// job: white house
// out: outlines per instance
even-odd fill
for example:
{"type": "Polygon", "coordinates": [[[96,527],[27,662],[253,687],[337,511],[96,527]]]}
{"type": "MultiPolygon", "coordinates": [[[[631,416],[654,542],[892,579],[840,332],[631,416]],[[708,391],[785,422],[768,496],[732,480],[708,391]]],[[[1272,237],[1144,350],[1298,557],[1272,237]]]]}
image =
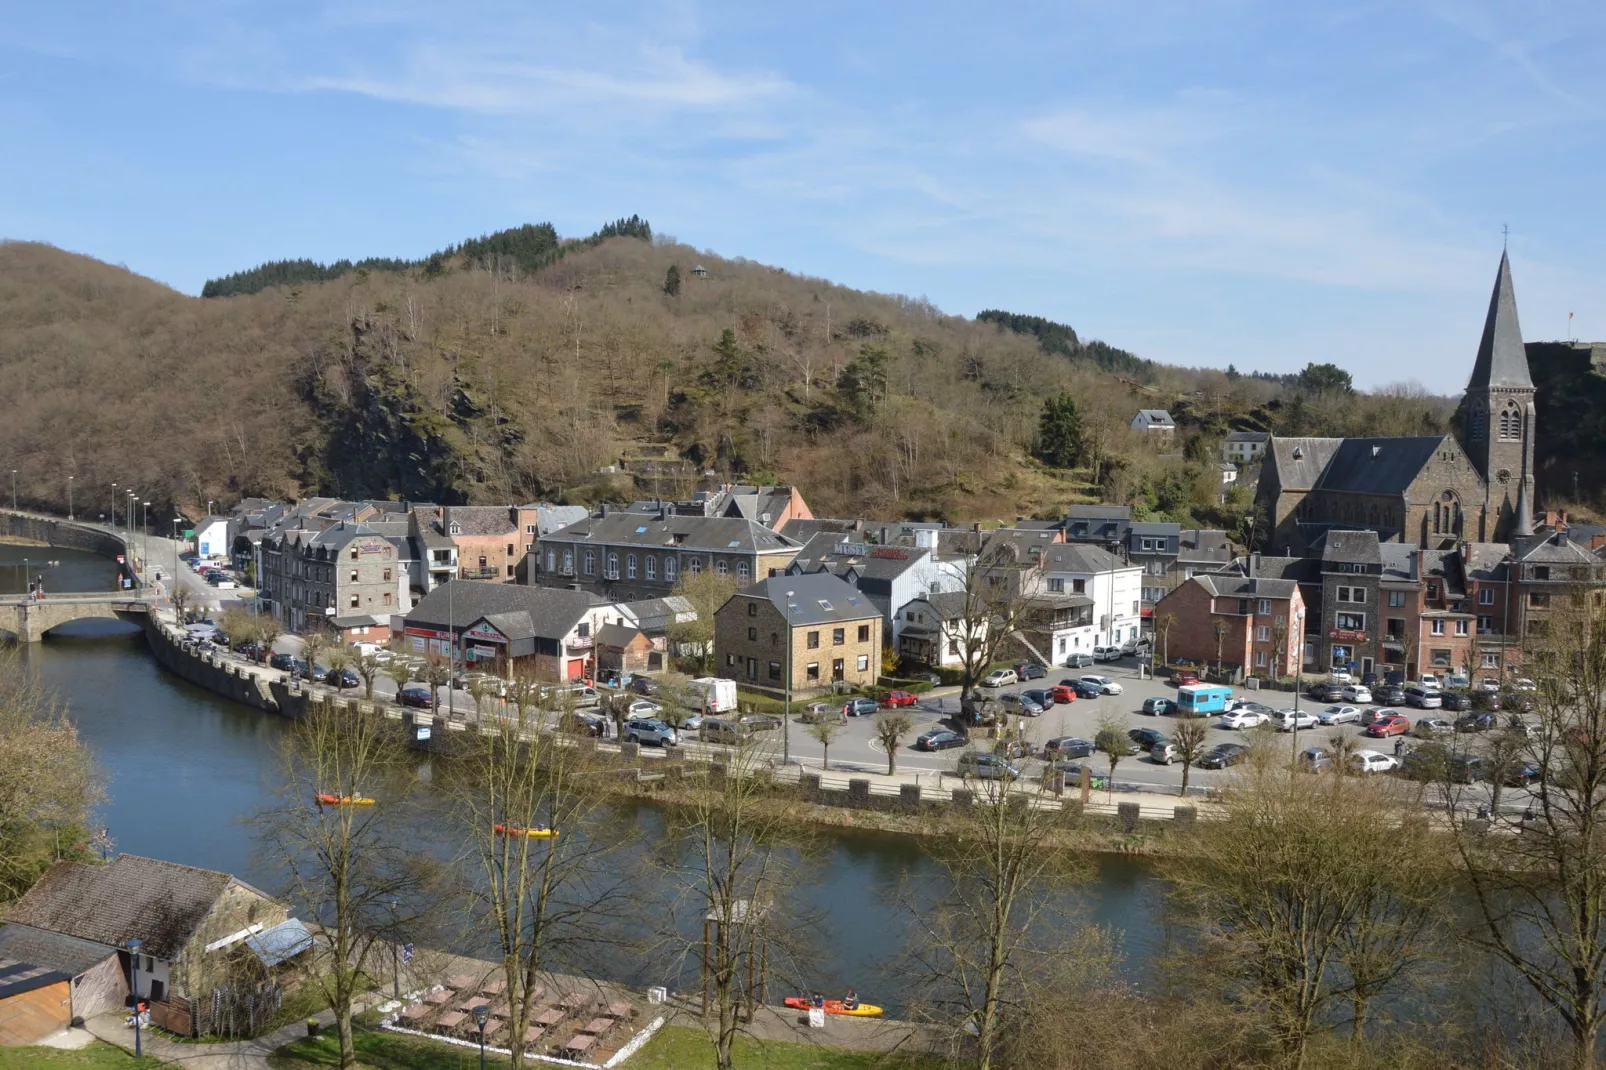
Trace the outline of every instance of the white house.
{"type": "Polygon", "coordinates": [[[194,526],[196,554],[203,559],[223,557],[231,555],[232,541],[230,533],[230,519],[222,516],[209,516],[201,520],[197,521],[194,526]]]}
{"type": "Polygon", "coordinates": [[[1169,435],[1175,432],[1176,426],[1174,419],[1168,411],[1152,409],[1140,409],[1129,425],[1135,430],[1169,435]]]}
{"type": "Polygon", "coordinates": [[[1040,566],[1035,574],[1033,595],[1062,602],[1075,613],[1056,613],[1052,635],[1053,651],[1043,653],[1059,661],[1071,653],[1089,653],[1096,646],[1120,644],[1138,638],[1141,626],[1142,565],[1128,563],[1100,547],[1074,543],[1055,543],[1043,547],[1040,566]]]}
{"type": "Polygon", "coordinates": [[[1236,431],[1227,435],[1223,442],[1222,451],[1223,461],[1237,465],[1253,463],[1267,450],[1270,437],[1270,432],[1236,431]]]}
{"type": "Polygon", "coordinates": [[[986,641],[987,620],[979,619],[972,623],[967,620],[967,595],[962,591],[945,591],[914,599],[903,605],[897,613],[894,624],[898,635],[894,648],[900,656],[938,667],[957,668],[963,666],[963,653],[971,627],[975,629],[978,644],[986,641]]]}

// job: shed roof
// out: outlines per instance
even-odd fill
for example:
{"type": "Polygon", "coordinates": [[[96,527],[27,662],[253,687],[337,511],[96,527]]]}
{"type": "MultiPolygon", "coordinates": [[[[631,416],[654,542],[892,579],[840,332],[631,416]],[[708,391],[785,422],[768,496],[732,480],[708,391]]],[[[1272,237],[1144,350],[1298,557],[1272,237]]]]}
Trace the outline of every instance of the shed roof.
{"type": "Polygon", "coordinates": [[[314,942],[313,936],[304,924],[296,918],[290,918],[280,924],[248,937],[244,941],[247,946],[265,966],[273,967],[291,959],[311,948],[314,942]]]}
{"type": "Polygon", "coordinates": [[[80,975],[116,952],[106,945],[13,922],[0,927],[0,959],[32,963],[73,976],[80,975]]]}

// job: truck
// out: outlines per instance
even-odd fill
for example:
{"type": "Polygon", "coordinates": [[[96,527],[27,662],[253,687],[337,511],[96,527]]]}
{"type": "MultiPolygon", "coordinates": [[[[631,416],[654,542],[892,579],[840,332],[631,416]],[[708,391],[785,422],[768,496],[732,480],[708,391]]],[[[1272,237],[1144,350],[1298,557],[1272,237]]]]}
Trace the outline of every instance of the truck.
{"type": "Polygon", "coordinates": [[[692,695],[696,697],[697,707],[707,714],[718,714],[735,711],[738,705],[735,681],[727,678],[704,677],[691,680],[688,686],[692,695]]]}
{"type": "Polygon", "coordinates": [[[1206,716],[1215,713],[1223,713],[1233,697],[1232,689],[1224,686],[1204,684],[1192,684],[1179,687],[1177,697],[1177,713],[1183,717],[1206,716]]]}

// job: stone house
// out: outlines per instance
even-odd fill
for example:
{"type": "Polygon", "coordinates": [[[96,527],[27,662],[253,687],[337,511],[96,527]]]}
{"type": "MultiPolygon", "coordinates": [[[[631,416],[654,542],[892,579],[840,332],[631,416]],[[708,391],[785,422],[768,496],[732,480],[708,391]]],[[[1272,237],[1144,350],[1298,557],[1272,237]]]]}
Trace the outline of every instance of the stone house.
{"type": "Polygon", "coordinates": [[[246,939],[286,922],[287,906],[230,875],[124,853],[105,865],[58,862],[10,908],[4,928],[24,930],[7,938],[18,948],[46,933],[97,946],[116,956],[124,995],[131,981],[130,939],[140,939],[139,995],[159,1004],[179,998],[199,999],[228,979],[227,950],[246,939]]]}
{"type": "Polygon", "coordinates": [[[1297,581],[1223,573],[1198,575],[1182,583],[1155,606],[1156,619],[1171,618],[1163,645],[1157,640],[1157,656],[1212,665],[1219,660],[1224,668],[1267,678],[1294,676],[1301,661],[1306,611],[1297,581]]]}
{"type": "Polygon", "coordinates": [[[268,600],[274,617],[289,631],[302,634],[311,628],[334,627],[342,632],[355,627],[367,628],[362,637],[371,641],[388,637],[391,614],[404,613],[408,607],[401,602],[399,577],[404,574],[397,547],[381,533],[361,522],[340,520],[321,530],[295,528],[281,530],[265,535],[260,546],[264,572],[263,597],[268,600]]]}
{"type": "MultiPolygon", "coordinates": [[[[1329,531],[1320,544],[1323,588],[1319,626],[1326,652],[1318,661],[1318,665],[1359,673],[1399,671],[1412,676],[1422,657],[1418,624],[1425,609],[1421,550],[1397,543],[1382,543],[1373,531],[1329,531]]],[[[1465,638],[1471,618],[1465,618],[1459,632],[1465,638]]]]}
{"type": "Polygon", "coordinates": [[[733,595],[716,613],[715,640],[716,662],[722,674],[748,686],[796,695],[820,692],[839,682],[852,686],[874,685],[881,672],[883,618],[879,609],[850,584],[827,572],[793,576],[781,575],[755,583],[733,595]]]}

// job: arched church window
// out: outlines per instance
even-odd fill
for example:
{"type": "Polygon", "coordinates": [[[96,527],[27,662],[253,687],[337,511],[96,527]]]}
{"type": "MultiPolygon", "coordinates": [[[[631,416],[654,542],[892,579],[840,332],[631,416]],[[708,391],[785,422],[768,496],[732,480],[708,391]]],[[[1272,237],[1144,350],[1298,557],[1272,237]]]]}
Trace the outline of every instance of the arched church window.
{"type": "Polygon", "coordinates": [[[1442,520],[1441,505],[1435,501],[1433,509],[1433,530],[1434,534],[1439,534],[1442,530],[1442,520]]]}
{"type": "Polygon", "coordinates": [[[1522,428],[1522,419],[1521,414],[1515,402],[1508,402],[1501,414],[1499,424],[1499,436],[1501,440],[1515,440],[1520,437],[1522,428]]]}

